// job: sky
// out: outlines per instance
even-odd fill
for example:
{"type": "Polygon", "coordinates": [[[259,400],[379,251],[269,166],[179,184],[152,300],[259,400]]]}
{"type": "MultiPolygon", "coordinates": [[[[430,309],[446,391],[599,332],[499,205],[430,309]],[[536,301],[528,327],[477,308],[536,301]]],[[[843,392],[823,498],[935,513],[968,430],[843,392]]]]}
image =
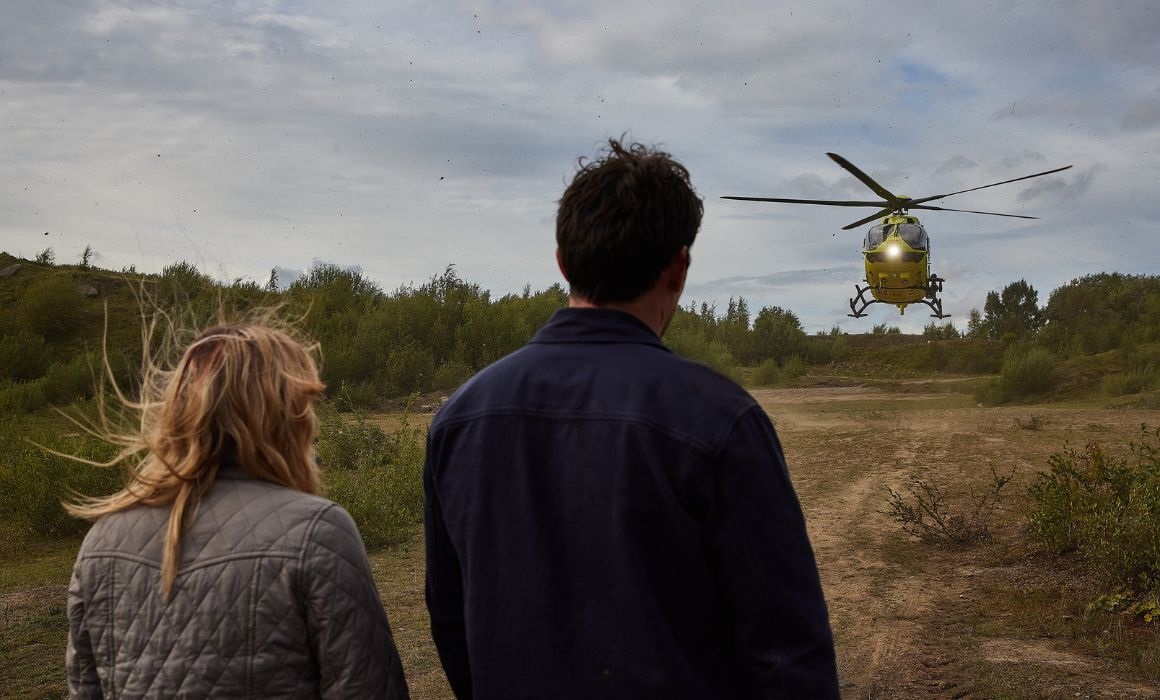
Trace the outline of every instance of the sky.
{"type": "Polygon", "coordinates": [[[705,1],[411,2],[0,0],[0,250],[28,259],[51,246],[59,263],[78,263],[87,245],[99,267],[155,272],[176,261],[189,261],[217,279],[266,281],[274,268],[282,284],[321,262],[357,269],[386,291],[423,282],[453,264],[459,276],[499,295],[563,282],[554,261],[554,209],[581,156],[593,157],[610,136],[658,145],[688,167],[706,208],[683,300],[727,305],[729,297],[744,296],[752,311],[773,304],[796,312],[807,331],[863,331],[881,322],[915,333],[931,320],[925,307],[872,306],[869,318],[849,319],[847,301],[863,273],[860,246],[866,227],[840,228],[874,211],[721,200],[721,195],[872,199],[874,195],[824,155],[839,152],[895,194],[921,198],[1072,164],[1064,173],[948,198],[939,205],[1040,217],[1036,221],[946,212],[925,212],[934,272],[946,279],[943,306],[960,329],[989,292],[1026,278],[1045,304],[1052,289],[1092,272],[1160,274],[1160,11],[1153,0],[994,2],[705,1]]]}

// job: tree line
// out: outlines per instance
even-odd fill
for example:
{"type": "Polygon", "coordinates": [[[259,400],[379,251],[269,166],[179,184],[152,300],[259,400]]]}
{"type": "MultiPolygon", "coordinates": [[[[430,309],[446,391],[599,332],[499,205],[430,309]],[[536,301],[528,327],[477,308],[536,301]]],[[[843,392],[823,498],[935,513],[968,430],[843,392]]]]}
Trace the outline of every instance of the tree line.
{"type": "MultiPolygon", "coordinates": [[[[568,298],[561,285],[498,296],[460,277],[453,265],[421,284],[404,285],[388,293],[358,271],[320,264],[280,291],[274,273],[265,285],[241,279],[220,283],[187,262],[173,263],[155,275],[100,270],[89,265],[59,266],[49,261],[31,262],[0,254],[0,271],[26,267],[0,279],[0,408],[28,411],[50,404],[61,405],[92,395],[93,379],[105,351],[119,380],[131,383],[141,350],[141,306],[156,306],[196,327],[213,318],[219,307],[242,310],[252,306],[279,306],[321,345],[323,374],[331,397],[341,406],[373,407],[388,399],[426,392],[452,390],[478,370],[522,346],[568,298]]],[[[1160,277],[1101,273],[1080,278],[1052,292],[1046,306],[1039,307],[1037,291],[1022,279],[988,295],[982,311],[972,310],[964,333],[949,323],[926,325],[920,349],[901,354],[882,350],[882,358],[905,361],[917,369],[969,372],[1000,372],[1011,357],[1036,352],[1057,359],[1160,342],[1160,277]]],[[[828,332],[808,336],[794,311],[769,305],[752,312],[746,299],[739,296],[721,310],[711,304],[691,302],[679,309],[664,340],[677,353],[741,379],[741,367],[753,383],[770,383],[799,375],[809,366],[844,362],[874,351],[836,326],[828,332]]],[[[918,341],[882,324],[868,334],[884,343],[918,341]]]]}

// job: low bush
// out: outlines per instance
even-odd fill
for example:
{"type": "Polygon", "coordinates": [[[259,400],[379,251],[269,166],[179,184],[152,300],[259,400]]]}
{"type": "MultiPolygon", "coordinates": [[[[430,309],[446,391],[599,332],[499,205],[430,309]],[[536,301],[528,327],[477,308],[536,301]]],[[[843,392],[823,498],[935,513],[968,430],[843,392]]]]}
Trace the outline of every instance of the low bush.
{"type": "Polygon", "coordinates": [[[782,381],[788,381],[796,379],[804,375],[807,371],[807,367],[802,357],[795,355],[786,359],[781,367],[780,372],[782,381]]]}
{"type": "Polygon", "coordinates": [[[991,471],[992,479],[981,495],[972,491],[965,507],[952,505],[943,489],[933,482],[917,477],[912,478],[911,483],[904,487],[910,498],[888,487],[890,498],[890,510],[885,512],[901,525],[904,531],[928,544],[940,544],[958,548],[969,547],[991,537],[990,524],[1003,489],[1013,479],[1014,471],[1002,476],[992,466],[991,471]]]}
{"type": "Polygon", "coordinates": [[[28,382],[18,382],[4,381],[0,382],[0,413],[8,416],[25,414],[38,411],[48,405],[41,380],[28,382]]]}
{"type": "Polygon", "coordinates": [[[780,369],[775,358],[769,358],[761,363],[754,371],[752,377],[752,383],[758,386],[769,386],[776,385],[780,380],[780,369]]]}
{"type": "Polygon", "coordinates": [[[1111,454],[1097,443],[1089,443],[1081,450],[1068,446],[1049,458],[1050,470],[1039,475],[1030,487],[1031,505],[1028,517],[1033,534],[1053,555],[1076,551],[1094,572],[1112,586],[1127,587],[1136,592],[1160,593],[1160,450],[1154,442],[1160,435],[1160,430],[1141,426],[1139,442],[1130,442],[1124,454],[1111,454]]]}
{"type": "Polygon", "coordinates": [[[48,347],[42,336],[23,330],[18,330],[13,334],[0,337],[0,379],[31,380],[41,376],[46,368],[50,357],[48,347]]]}
{"type": "Polygon", "coordinates": [[[363,413],[342,414],[328,404],[319,406],[320,432],[318,451],[323,469],[323,494],[343,506],[353,516],[368,549],[405,541],[422,521],[422,475],[425,439],[422,429],[410,425],[406,414],[397,429],[389,433],[374,423],[363,413]]]}
{"type": "Polygon", "coordinates": [[[1055,381],[1052,354],[1040,348],[1022,349],[1013,345],[1006,354],[999,377],[982,385],[976,393],[976,399],[984,403],[995,404],[1011,402],[1042,395],[1054,387],[1055,381]]]}
{"type": "Polygon", "coordinates": [[[53,405],[62,406],[92,397],[98,383],[99,359],[95,353],[91,352],[77,356],[66,362],[51,363],[42,381],[43,391],[48,402],[53,405]]]}
{"type": "Polygon", "coordinates": [[[1044,416],[1032,414],[1026,419],[1014,418],[1014,427],[1021,430],[1034,431],[1040,431],[1044,429],[1048,422],[1044,416]]]}
{"type": "Polygon", "coordinates": [[[727,376],[736,380],[739,376],[735,359],[726,346],[719,341],[709,340],[693,331],[685,328],[672,328],[665,336],[665,343],[677,354],[689,360],[703,364],[727,376]]]}
{"type": "Polygon", "coordinates": [[[454,390],[469,379],[475,372],[465,363],[453,360],[443,362],[435,372],[431,388],[446,390],[454,390]]]}
{"type": "Polygon", "coordinates": [[[1145,368],[1134,368],[1125,373],[1109,375],[1104,379],[1103,386],[1104,392],[1111,396],[1119,396],[1144,393],[1160,386],[1160,370],[1149,366],[1145,368]]]}
{"type": "Polygon", "coordinates": [[[32,441],[66,454],[71,454],[96,461],[105,461],[113,456],[113,448],[99,439],[83,434],[60,435],[57,431],[32,428],[15,422],[0,433],[0,509],[0,518],[17,524],[30,533],[42,536],[57,536],[84,532],[90,524],[65,513],[61,503],[77,494],[92,496],[112,493],[121,488],[123,482],[121,469],[102,469],[48,453],[32,441]]]}

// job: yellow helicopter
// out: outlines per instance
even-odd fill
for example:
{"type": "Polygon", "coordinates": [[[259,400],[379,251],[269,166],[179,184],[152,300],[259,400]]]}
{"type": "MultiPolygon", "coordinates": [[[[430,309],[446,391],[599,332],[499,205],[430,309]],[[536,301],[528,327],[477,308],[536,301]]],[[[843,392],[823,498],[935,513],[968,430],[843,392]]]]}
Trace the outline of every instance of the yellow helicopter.
{"type": "Polygon", "coordinates": [[[908,304],[921,303],[930,307],[933,318],[946,318],[939,295],[946,280],[930,272],[930,239],[918,218],[907,213],[910,209],[960,212],[1029,219],[1036,217],[930,206],[925,203],[955,195],[1060,172],[1069,169],[1071,165],[1013,179],[949,193],[919,198],[894,195],[840,155],[827,152],[830,158],[881,197],[883,201],[844,201],[732,196],[723,196],[724,199],[849,207],[873,207],[881,210],[842,228],[849,230],[881,218],[880,222],[869,230],[863,242],[866,287],[855,285],[858,296],[849,300],[852,318],[865,317],[865,309],[876,302],[896,305],[902,314],[908,304]],[[865,292],[870,292],[872,299],[866,299],[865,292]]]}

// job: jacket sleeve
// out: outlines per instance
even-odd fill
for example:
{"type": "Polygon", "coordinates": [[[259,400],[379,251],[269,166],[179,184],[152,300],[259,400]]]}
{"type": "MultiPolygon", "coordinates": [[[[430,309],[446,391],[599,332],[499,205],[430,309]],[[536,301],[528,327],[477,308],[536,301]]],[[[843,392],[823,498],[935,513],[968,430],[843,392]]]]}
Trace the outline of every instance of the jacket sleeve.
{"type": "Polygon", "coordinates": [[[69,623],[68,643],[66,653],[66,665],[68,676],[69,697],[74,700],[100,699],[103,695],[92,646],[90,634],[85,624],[85,609],[79,573],[80,565],[78,556],[78,563],[74,568],[67,595],[67,611],[69,623]]]}
{"type": "Polygon", "coordinates": [[[460,700],[469,700],[473,693],[466,637],[464,587],[458,557],[452,545],[440,505],[434,477],[438,456],[437,446],[429,433],[424,472],[424,513],[426,560],[426,576],[425,595],[431,622],[432,635],[444,670],[455,696],[460,700]]]}
{"type": "Polygon", "coordinates": [[[832,634],[814,555],[807,535],[803,515],[791,483],[779,441],[766,413],[755,405],[738,418],[716,465],[709,523],[709,556],[716,570],[732,619],[740,666],[756,698],[839,698],[832,634]]]}
{"type": "Polygon", "coordinates": [[[376,588],[362,541],[354,522],[347,512],[337,505],[331,505],[317,517],[304,548],[301,574],[307,627],[312,648],[319,668],[321,698],[387,698],[391,700],[406,700],[409,696],[400,660],[385,611],[376,588]]]}

